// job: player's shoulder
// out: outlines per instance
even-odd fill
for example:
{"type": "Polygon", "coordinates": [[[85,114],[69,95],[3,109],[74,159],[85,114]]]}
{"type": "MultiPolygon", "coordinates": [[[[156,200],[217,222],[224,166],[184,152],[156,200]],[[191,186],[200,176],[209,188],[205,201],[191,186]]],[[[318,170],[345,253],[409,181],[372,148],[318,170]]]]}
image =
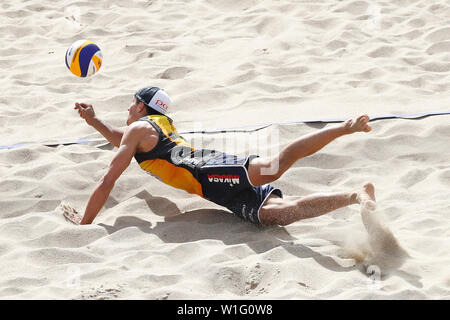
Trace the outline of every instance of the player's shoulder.
{"type": "Polygon", "coordinates": [[[126,139],[133,141],[137,143],[137,147],[136,152],[147,152],[153,149],[157,145],[159,138],[158,132],[149,122],[145,121],[136,121],[128,126],[126,135],[126,139]]]}
{"type": "Polygon", "coordinates": [[[142,135],[154,133],[157,133],[156,129],[148,122],[146,121],[136,121],[132,123],[127,127],[127,129],[128,133],[134,135],[142,135]]]}

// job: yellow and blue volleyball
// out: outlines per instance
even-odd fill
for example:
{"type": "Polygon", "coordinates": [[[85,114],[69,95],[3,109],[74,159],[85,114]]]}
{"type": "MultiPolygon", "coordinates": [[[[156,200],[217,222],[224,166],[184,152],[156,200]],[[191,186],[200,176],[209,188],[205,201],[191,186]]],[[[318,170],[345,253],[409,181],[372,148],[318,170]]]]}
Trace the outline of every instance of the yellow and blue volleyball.
{"type": "Polygon", "coordinates": [[[77,76],[82,77],[87,77],[92,75],[96,73],[100,68],[102,64],[102,54],[100,48],[96,44],[91,41],[85,40],[80,40],[75,42],[70,46],[66,52],[65,59],[66,65],[71,72],[77,76]]]}

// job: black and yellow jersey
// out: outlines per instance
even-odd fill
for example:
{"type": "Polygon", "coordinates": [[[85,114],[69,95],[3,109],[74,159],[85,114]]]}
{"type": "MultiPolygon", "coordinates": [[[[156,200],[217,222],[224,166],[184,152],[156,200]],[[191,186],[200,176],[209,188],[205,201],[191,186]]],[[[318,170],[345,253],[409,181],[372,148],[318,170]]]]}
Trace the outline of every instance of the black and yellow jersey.
{"type": "Polygon", "coordinates": [[[204,197],[201,184],[198,178],[198,168],[208,160],[218,154],[213,150],[195,150],[183,137],[179,135],[170,118],[163,115],[150,115],[139,119],[139,121],[147,121],[157,130],[159,137],[157,144],[151,151],[142,153],[136,153],[135,157],[141,168],[163,182],[173,187],[185,190],[190,193],[204,197]]]}
{"type": "Polygon", "coordinates": [[[261,224],[259,212],[262,205],[272,192],[282,198],[281,191],[268,184],[261,186],[253,186],[250,181],[248,173],[248,167],[251,160],[258,155],[250,155],[243,158],[214,150],[202,149],[195,150],[183,137],[179,135],[170,118],[163,115],[149,115],[138,120],[147,121],[156,129],[159,135],[157,144],[151,151],[135,154],[135,158],[142,169],[149,173],[170,186],[184,190],[192,194],[196,194],[217,204],[224,206],[230,210],[237,216],[257,224],[261,224]]]}

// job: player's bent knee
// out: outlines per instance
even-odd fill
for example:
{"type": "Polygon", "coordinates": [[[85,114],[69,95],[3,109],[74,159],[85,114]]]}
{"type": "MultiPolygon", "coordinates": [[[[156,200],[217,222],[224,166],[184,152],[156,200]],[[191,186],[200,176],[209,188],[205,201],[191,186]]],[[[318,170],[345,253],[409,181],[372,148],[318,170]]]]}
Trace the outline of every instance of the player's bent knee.
{"type": "Polygon", "coordinates": [[[293,222],[292,217],[292,209],[295,204],[291,201],[277,197],[269,203],[261,208],[259,213],[259,217],[262,224],[266,226],[270,226],[277,225],[284,226],[289,224],[293,222]]]}
{"type": "Polygon", "coordinates": [[[261,210],[260,213],[259,218],[262,225],[267,226],[272,226],[277,224],[275,219],[274,218],[271,214],[271,213],[264,210],[261,210]]]}
{"type": "Polygon", "coordinates": [[[291,223],[287,218],[288,217],[283,216],[283,213],[279,212],[281,213],[276,214],[276,215],[272,213],[264,215],[260,215],[260,219],[262,224],[265,226],[273,226],[277,225],[281,226],[285,226],[291,223]]]}

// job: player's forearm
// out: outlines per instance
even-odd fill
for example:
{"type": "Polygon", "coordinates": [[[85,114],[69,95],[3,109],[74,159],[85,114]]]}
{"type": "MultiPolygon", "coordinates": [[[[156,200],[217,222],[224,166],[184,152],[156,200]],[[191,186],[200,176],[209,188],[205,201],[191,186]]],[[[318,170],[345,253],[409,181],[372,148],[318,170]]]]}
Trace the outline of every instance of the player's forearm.
{"type": "Polygon", "coordinates": [[[109,196],[110,193],[114,185],[108,185],[102,182],[96,187],[89,200],[83,217],[80,224],[88,224],[92,223],[95,218],[104,205],[109,196]]]}
{"type": "Polygon", "coordinates": [[[110,143],[116,147],[119,147],[122,137],[124,132],[122,128],[115,128],[107,124],[101,120],[97,118],[94,118],[89,124],[93,127],[103,135],[110,143]]]}

